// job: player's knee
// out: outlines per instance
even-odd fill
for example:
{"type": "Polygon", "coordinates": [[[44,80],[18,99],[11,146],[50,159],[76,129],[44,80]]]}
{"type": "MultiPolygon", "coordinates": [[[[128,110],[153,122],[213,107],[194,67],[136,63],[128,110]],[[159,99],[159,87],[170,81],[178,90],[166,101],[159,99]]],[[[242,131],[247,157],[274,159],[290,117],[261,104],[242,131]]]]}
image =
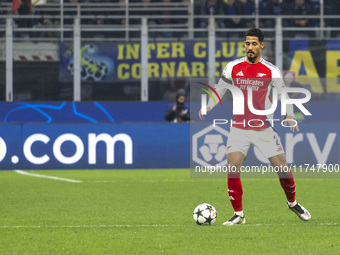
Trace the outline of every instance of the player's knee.
{"type": "Polygon", "coordinates": [[[228,161],[228,168],[232,170],[228,172],[233,173],[239,173],[240,171],[241,165],[242,167],[242,162],[232,161],[228,161]]]}
{"type": "Polygon", "coordinates": [[[282,155],[278,155],[271,158],[269,158],[269,160],[274,167],[282,167],[280,168],[287,166],[286,159],[284,154],[280,154],[282,155]]]}
{"type": "Polygon", "coordinates": [[[236,168],[240,168],[242,164],[241,164],[238,162],[231,161],[229,162],[228,160],[228,165],[231,167],[236,168]]]}
{"type": "Polygon", "coordinates": [[[231,154],[227,154],[227,159],[229,167],[235,169],[239,170],[241,167],[243,163],[244,158],[238,155],[234,155],[232,152],[231,154]]]}

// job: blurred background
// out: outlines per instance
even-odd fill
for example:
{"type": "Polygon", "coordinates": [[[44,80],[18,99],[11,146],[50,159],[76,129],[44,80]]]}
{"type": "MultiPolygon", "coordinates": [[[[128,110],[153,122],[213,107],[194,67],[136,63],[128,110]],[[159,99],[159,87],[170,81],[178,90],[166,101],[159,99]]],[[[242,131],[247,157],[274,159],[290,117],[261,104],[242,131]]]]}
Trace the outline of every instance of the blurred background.
{"type": "MultiPolygon", "coordinates": [[[[79,86],[81,95],[76,98],[82,101],[104,100],[117,101],[127,100],[132,101],[142,101],[141,89],[145,87],[148,91],[145,101],[174,101],[178,89],[189,90],[190,77],[204,78],[210,76],[219,77],[226,63],[235,58],[243,56],[242,46],[237,43],[243,41],[245,31],[251,27],[259,27],[265,31],[266,41],[264,57],[284,70],[294,71],[293,78],[331,78],[338,79],[339,67],[334,55],[328,56],[329,50],[338,51],[337,40],[340,35],[340,2],[328,0],[156,0],[34,0],[18,0],[10,1],[2,0],[0,7],[0,31],[1,35],[0,54],[0,101],[6,101],[6,45],[13,51],[13,65],[12,74],[8,71],[7,76],[12,75],[13,94],[7,100],[38,101],[45,100],[54,101],[75,99],[73,85],[79,86]],[[73,83],[73,56],[75,19],[79,20],[79,36],[81,52],[81,78],[78,85],[73,83]],[[141,85],[142,70],[141,65],[141,41],[143,37],[149,42],[147,84],[141,85]],[[209,35],[216,40],[216,56],[214,61],[216,66],[215,71],[208,70],[208,55],[213,45],[209,41],[209,35]],[[146,34],[141,35],[142,19],[145,18],[146,34]],[[12,38],[5,37],[7,30],[12,30],[12,38]],[[296,50],[303,55],[294,57],[296,50]],[[209,23],[214,28],[209,34],[209,23]],[[100,70],[90,64],[91,60],[100,70]],[[11,41],[6,43],[6,38],[11,41]]],[[[328,98],[326,93],[340,92],[338,80],[329,82],[321,81],[317,84],[312,85],[313,99],[324,100],[328,98]]]]}
{"type": "MultiPolygon", "coordinates": [[[[44,123],[48,124],[61,123],[103,124],[132,122],[136,125],[127,127],[142,132],[146,126],[137,127],[137,123],[194,122],[197,112],[191,110],[194,106],[189,97],[195,79],[207,80],[211,84],[217,81],[227,63],[245,55],[243,44],[244,34],[250,27],[260,27],[265,33],[265,46],[263,57],[281,69],[287,86],[307,88],[313,97],[306,106],[314,116],[306,118],[296,109],[297,118],[308,123],[327,123],[330,133],[323,134],[325,141],[320,143],[325,145],[329,136],[337,127],[329,127],[329,123],[338,123],[340,114],[340,1],[324,0],[111,0],[0,0],[0,120],[2,124],[44,123]]],[[[181,143],[163,157],[182,154],[181,161],[189,160],[189,140],[182,133],[189,132],[189,127],[163,127],[165,134],[180,132],[181,143]],[[174,153],[180,147],[181,152],[174,153]]],[[[317,147],[314,143],[311,153],[323,155],[323,146],[317,147]]],[[[188,167],[188,163],[160,165],[154,167],[188,167]]],[[[335,145],[333,160],[337,160],[339,147],[333,138],[331,145],[335,145]]],[[[9,148],[6,153],[0,155],[0,161],[7,159],[9,148]]],[[[7,168],[12,168],[14,163],[8,158],[7,168]]],[[[37,149],[34,155],[45,155],[37,149]]],[[[76,167],[92,167],[85,163],[76,167]]],[[[153,149],[159,153],[160,144],[153,149]]],[[[66,155],[74,155],[72,148],[66,155]]],[[[149,163],[138,165],[150,167],[149,163]]],[[[30,162],[29,167],[38,167],[30,162]]],[[[119,133],[120,127],[113,126],[119,133]]],[[[227,94],[225,101],[231,101],[227,94]]],[[[103,168],[111,166],[104,163],[103,168]]],[[[293,97],[302,97],[298,93],[293,97]]],[[[328,157],[321,162],[327,162],[328,157]]],[[[164,162],[162,157],[158,162],[164,162]]],[[[47,166],[42,162],[42,168],[47,166]]],[[[315,162],[321,161],[316,157],[315,162]]],[[[27,134],[21,142],[25,141],[27,134]]]]}

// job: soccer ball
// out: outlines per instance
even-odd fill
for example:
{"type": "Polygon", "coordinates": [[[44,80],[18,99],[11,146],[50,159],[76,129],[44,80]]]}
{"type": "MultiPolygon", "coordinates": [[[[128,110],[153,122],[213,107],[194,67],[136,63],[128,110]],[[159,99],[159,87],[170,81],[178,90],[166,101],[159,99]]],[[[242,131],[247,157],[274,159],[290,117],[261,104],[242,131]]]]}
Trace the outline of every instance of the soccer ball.
{"type": "Polygon", "coordinates": [[[204,203],[199,205],[195,208],[195,209],[193,213],[193,218],[195,222],[199,225],[211,225],[216,221],[217,215],[216,209],[211,205],[206,203],[204,203]]]}

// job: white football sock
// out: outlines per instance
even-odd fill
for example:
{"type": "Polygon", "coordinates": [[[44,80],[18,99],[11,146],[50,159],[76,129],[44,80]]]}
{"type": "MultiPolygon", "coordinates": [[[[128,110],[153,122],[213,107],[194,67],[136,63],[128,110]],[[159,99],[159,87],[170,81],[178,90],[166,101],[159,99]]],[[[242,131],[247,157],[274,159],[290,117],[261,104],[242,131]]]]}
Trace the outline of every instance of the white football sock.
{"type": "Polygon", "coordinates": [[[235,212],[235,214],[239,216],[244,217],[243,210],[241,211],[235,212]]]}
{"type": "Polygon", "coordinates": [[[296,200],[293,202],[289,202],[288,200],[288,203],[289,207],[293,207],[297,204],[296,200]]]}

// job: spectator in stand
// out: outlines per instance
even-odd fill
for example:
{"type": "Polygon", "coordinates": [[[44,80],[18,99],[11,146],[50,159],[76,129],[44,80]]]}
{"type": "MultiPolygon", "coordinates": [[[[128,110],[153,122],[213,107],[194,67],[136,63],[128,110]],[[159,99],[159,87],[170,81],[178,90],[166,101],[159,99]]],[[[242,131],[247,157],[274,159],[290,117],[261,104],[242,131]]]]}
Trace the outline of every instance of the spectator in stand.
{"type": "MultiPolygon", "coordinates": [[[[106,9],[111,8],[113,7],[105,4],[107,4],[107,0],[86,0],[83,2],[87,4],[82,7],[82,15],[102,16],[113,15],[113,12],[112,14],[106,9]],[[94,5],[89,5],[89,4],[93,4],[94,5]]],[[[103,38],[107,32],[98,30],[96,32],[96,27],[100,28],[100,27],[111,24],[113,23],[108,19],[100,18],[90,18],[88,19],[82,19],[81,23],[83,24],[81,25],[87,25],[91,26],[94,30],[95,31],[86,31],[82,33],[82,36],[85,37],[93,38],[94,37],[99,38],[103,38]]]]}
{"type": "MultiPolygon", "coordinates": [[[[194,14],[195,16],[200,15],[201,6],[205,3],[205,0],[195,0],[194,3],[194,14]]],[[[201,28],[200,18],[199,20],[199,18],[195,18],[194,21],[194,27],[197,28],[201,28]]],[[[201,34],[201,32],[195,32],[195,37],[199,37],[201,34]]]]}
{"type": "MultiPolygon", "coordinates": [[[[225,15],[222,1],[220,0],[206,0],[206,1],[201,7],[200,11],[200,15],[208,15],[212,16],[219,15],[225,15]]],[[[224,19],[217,19],[219,18],[215,19],[215,28],[217,29],[221,28],[225,28],[225,26],[224,19]]],[[[209,24],[209,20],[205,18],[201,20],[201,28],[208,28],[209,24]]],[[[220,31],[215,34],[218,36],[224,38],[226,37],[226,32],[224,32],[220,31]]],[[[202,36],[205,37],[207,33],[203,33],[202,36]]]]}
{"type": "MultiPolygon", "coordinates": [[[[82,14],[85,15],[99,15],[101,16],[106,15],[108,14],[106,10],[106,8],[110,8],[111,7],[104,5],[108,2],[104,0],[84,0],[85,5],[82,8],[89,11],[82,11],[82,14]],[[89,4],[95,4],[90,6],[89,4]],[[96,10],[91,10],[94,9],[96,10]]],[[[103,18],[95,18],[93,19],[82,19],[82,24],[97,25],[102,25],[107,21],[103,18]]]]}
{"type": "MultiPolygon", "coordinates": [[[[64,26],[66,28],[72,28],[74,24],[74,18],[77,17],[77,4],[81,2],[81,0],[64,0],[65,6],[64,4],[64,26]],[[69,16],[67,17],[65,17],[65,16],[69,16]]],[[[66,31],[62,33],[64,33],[64,37],[68,38],[73,37],[73,32],[69,31],[66,31]]]]}
{"type": "Polygon", "coordinates": [[[13,10],[13,1],[11,0],[0,0],[0,14],[2,15],[6,15],[11,13],[9,11],[8,13],[6,6],[11,5],[12,5],[12,12],[13,10]]]}
{"type": "MultiPolygon", "coordinates": [[[[282,0],[262,0],[264,1],[260,2],[259,10],[259,14],[262,15],[280,15],[281,13],[281,4],[282,0]]],[[[276,27],[275,26],[275,19],[260,19],[260,21],[261,27],[270,28],[276,27]]]]}
{"type": "MultiPolygon", "coordinates": [[[[31,0],[14,0],[12,4],[12,10],[15,14],[16,11],[19,15],[31,15],[32,13],[32,11],[31,0]]],[[[31,28],[33,24],[33,20],[32,19],[28,19],[20,18],[18,19],[16,19],[15,22],[19,28],[31,28]]],[[[30,36],[30,33],[24,32],[20,32],[17,34],[21,37],[23,37],[30,36]]]]}
{"type": "MultiPolygon", "coordinates": [[[[194,22],[194,27],[200,29],[202,24],[202,18],[197,18],[198,15],[201,15],[201,10],[203,5],[204,6],[206,2],[206,0],[193,0],[194,2],[194,17],[195,15],[194,22]]],[[[195,31],[195,37],[202,37],[202,34],[205,34],[201,31],[195,31]]],[[[222,6],[224,6],[224,1],[228,1],[226,0],[219,0],[222,2],[222,6]]],[[[205,22],[208,23],[208,21],[205,22]]],[[[224,10],[223,11],[224,13],[224,10]]]]}
{"type": "MultiPolygon", "coordinates": [[[[313,7],[313,5],[309,2],[304,1],[306,0],[295,0],[294,3],[287,5],[287,7],[282,9],[282,14],[285,15],[298,15],[304,18],[284,19],[283,25],[286,27],[309,28],[313,28],[312,27],[316,26],[315,20],[311,19],[305,18],[306,16],[315,14],[313,7]]],[[[287,33],[289,37],[311,37],[315,35],[314,31],[303,31],[299,30],[301,31],[295,31],[287,33]]]]}
{"type": "MultiPolygon", "coordinates": [[[[184,17],[182,18],[176,18],[174,19],[174,23],[177,25],[184,25],[179,28],[187,28],[188,26],[188,20],[187,16],[189,15],[188,10],[190,2],[190,0],[181,0],[180,3],[189,5],[187,7],[185,6],[176,6],[181,10],[175,11],[174,10],[173,15],[179,15],[184,17]]],[[[174,37],[179,38],[184,36],[188,36],[188,33],[184,31],[180,31],[182,32],[174,32],[174,37]]]]}
{"type": "MultiPolygon", "coordinates": [[[[132,11],[131,12],[131,16],[130,23],[131,25],[140,27],[141,23],[141,19],[139,18],[133,18],[133,16],[142,16],[147,17],[148,28],[149,27],[150,28],[157,23],[156,22],[152,17],[155,13],[153,11],[149,10],[149,5],[151,2],[155,2],[152,0],[135,0],[139,2],[140,4],[138,10],[132,11]]],[[[131,33],[131,36],[136,38],[140,38],[140,31],[135,31],[131,33]]],[[[149,32],[148,34],[150,38],[156,38],[157,36],[155,32],[149,32]]]]}
{"type": "MultiPolygon", "coordinates": [[[[161,0],[161,3],[165,5],[161,7],[162,9],[163,10],[156,14],[162,16],[162,18],[158,18],[156,19],[156,23],[159,25],[163,25],[162,28],[167,29],[167,28],[171,28],[171,25],[176,23],[174,19],[170,16],[175,14],[175,12],[171,10],[168,10],[168,4],[172,2],[171,0],[161,0]]],[[[173,37],[173,32],[171,31],[162,31],[158,33],[158,34],[159,37],[163,37],[168,38],[173,37]]]]}
{"type": "MultiPolygon", "coordinates": [[[[340,17],[340,1],[328,0],[324,0],[324,14],[327,15],[336,15],[340,17]]],[[[325,19],[324,22],[324,26],[327,27],[340,27],[340,18],[338,19],[325,19]]],[[[332,31],[330,34],[331,37],[339,37],[340,35],[340,31],[332,31]]]]}
{"type": "Polygon", "coordinates": [[[316,14],[317,12],[319,15],[320,11],[320,0],[309,0],[311,4],[312,4],[316,14]]]}
{"type": "MultiPolygon", "coordinates": [[[[255,11],[255,4],[254,0],[249,1],[245,0],[224,0],[224,11],[226,15],[253,15],[255,11]]],[[[228,28],[243,28],[252,27],[255,25],[255,21],[250,19],[242,19],[238,17],[234,18],[229,18],[225,19],[225,26],[228,28]]],[[[244,36],[244,32],[228,32],[228,37],[242,37],[244,36]]]]}
{"type": "MultiPolygon", "coordinates": [[[[237,0],[235,4],[235,6],[237,14],[242,15],[254,15],[255,13],[255,4],[254,0],[237,0]]],[[[255,27],[255,19],[241,19],[241,22],[240,22],[243,28],[255,27]]]]}
{"type": "MultiPolygon", "coordinates": [[[[4,4],[8,4],[13,2],[10,0],[0,0],[0,15],[6,15],[10,14],[6,9],[5,11],[5,6],[2,5],[4,4]]],[[[0,21],[0,25],[5,25],[6,23],[6,18],[1,18],[0,21]]],[[[5,33],[0,33],[3,34],[5,33]]]]}
{"type": "MultiPolygon", "coordinates": [[[[48,5],[51,4],[60,4],[60,1],[56,0],[47,0],[45,4],[40,4],[35,6],[34,10],[34,14],[41,16],[37,19],[35,19],[34,23],[35,27],[40,28],[51,28],[60,27],[60,18],[48,18],[45,16],[49,16],[53,15],[57,16],[60,15],[60,10],[53,10],[53,8],[56,8],[56,5],[48,5]]],[[[36,35],[40,37],[47,38],[59,37],[59,36],[58,32],[54,31],[42,31],[40,32],[36,32],[36,35]]]]}
{"type": "MultiPolygon", "coordinates": [[[[225,0],[224,8],[226,16],[227,15],[238,15],[235,4],[235,0],[225,0]]],[[[241,18],[236,17],[238,18],[233,17],[235,18],[226,18],[225,21],[225,26],[228,28],[242,28],[243,26],[242,21],[241,23],[241,18]]],[[[228,37],[239,37],[243,36],[244,33],[234,32],[228,32],[228,37]]]]}
{"type": "MultiPolygon", "coordinates": [[[[112,13],[113,20],[111,22],[113,25],[120,29],[125,28],[126,22],[126,17],[125,19],[126,11],[126,4],[125,0],[117,0],[119,1],[115,1],[115,3],[118,3],[118,7],[115,7],[118,9],[113,12],[112,13]],[[118,18],[117,17],[114,16],[123,16],[118,18]],[[123,17],[125,18],[122,18],[123,17]]],[[[126,32],[121,30],[122,31],[117,31],[110,33],[112,38],[125,38],[126,34],[126,32]]]]}
{"type": "MultiPolygon", "coordinates": [[[[280,0],[281,6],[281,15],[287,15],[287,14],[289,11],[290,6],[293,4],[294,4],[295,0],[289,0],[283,1],[285,0],[280,0]]],[[[284,24],[286,20],[285,19],[281,20],[283,21],[283,25],[284,24]]]]}
{"type": "Polygon", "coordinates": [[[190,121],[190,113],[189,104],[185,102],[186,100],[186,93],[184,89],[179,89],[176,95],[176,103],[174,104],[169,104],[165,114],[165,118],[168,122],[172,122],[176,123],[181,122],[185,122],[190,121]]]}
{"type": "MultiPolygon", "coordinates": [[[[81,2],[77,0],[64,0],[64,2],[66,5],[64,7],[64,15],[67,16],[71,16],[76,17],[77,15],[77,4],[81,2]]],[[[74,18],[69,18],[69,17],[64,19],[64,24],[74,25],[74,18]]]]}

